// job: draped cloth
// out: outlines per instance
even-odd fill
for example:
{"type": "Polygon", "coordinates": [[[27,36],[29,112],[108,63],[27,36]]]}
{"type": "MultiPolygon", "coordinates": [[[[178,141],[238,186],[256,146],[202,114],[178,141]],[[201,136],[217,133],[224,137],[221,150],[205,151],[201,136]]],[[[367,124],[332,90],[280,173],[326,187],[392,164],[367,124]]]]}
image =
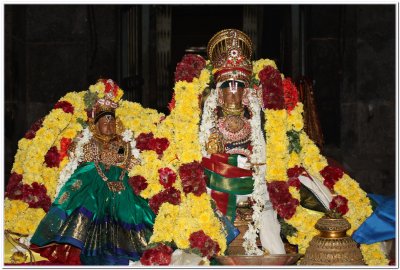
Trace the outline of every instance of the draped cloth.
{"type": "MultiPolygon", "coordinates": [[[[109,189],[106,182],[99,175],[93,162],[86,162],[79,167],[61,189],[50,209],[37,228],[31,240],[33,250],[55,262],[70,262],[92,265],[129,265],[129,260],[134,261],[139,259],[148,242],[154,223],[155,215],[149,207],[147,201],[135,194],[129,185],[127,175],[121,180],[125,189],[115,193],[109,189]],[[71,258],[65,257],[70,254],[71,258]],[[78,260],[76,253],[80,256],[78,260]]],[[[109,181],[119,181],[122,169],[112,165],[107,171],[101,163],[100,167],[109,181]]]]}
{"type": "Polygon", "coordinates": [[[207,187],[211,189],[211,196],[216,203],[218,209],[232,222],[234,222],[236,215],[236,207],[237,195],[248,195],[253,192],[254,184],[254,180],[252,177],[252,172],[253,171],[237,167],[237,159],[238,155],[220,154],[214,154],[209,158],[203,157],[202,162],[202,166],[204,167],[207,178],[207,187]]]}
{"type": "Polygon", "coordinates": [[[371,216],[365,220],[365,222],[353,233],[352,238],[358,243],[366,244],[370,244],[387,240],[394,239],[396,235],[396,201],[395,196],[385,196],[374,194],[367,194],[373,201],[377,203],[377,206],[371,216]]]}

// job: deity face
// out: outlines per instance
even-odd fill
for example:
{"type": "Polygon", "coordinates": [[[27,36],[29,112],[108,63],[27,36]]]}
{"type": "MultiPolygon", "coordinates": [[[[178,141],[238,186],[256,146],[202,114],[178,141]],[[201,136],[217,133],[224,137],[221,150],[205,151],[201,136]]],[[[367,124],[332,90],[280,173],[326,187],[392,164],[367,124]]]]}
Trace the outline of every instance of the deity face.
{"type": "Polygon", "coordinates": [[[241,108],[242,106],[242,102],[244,91],[244,87],[243,87],[239,85],[238,84],[237,91],[232,91],[230,87],[221,88],[222,91],[223,101],[224,106],[228,108],[241,108]]]}
{"type": "Polygon", "coordinates": [[[116,132],[116,121],[114,116],[109,114],[106,114],[99,119],[96,124],[98,130],[101,135],[110,136],[114,135],[116,132]]]}

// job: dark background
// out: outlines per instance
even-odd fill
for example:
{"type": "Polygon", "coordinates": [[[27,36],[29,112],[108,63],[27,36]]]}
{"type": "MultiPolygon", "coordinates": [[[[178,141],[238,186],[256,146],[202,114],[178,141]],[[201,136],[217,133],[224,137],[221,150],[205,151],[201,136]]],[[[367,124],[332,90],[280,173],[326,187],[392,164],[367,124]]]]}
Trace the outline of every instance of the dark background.
{"type": "Polygon", "coordinates": [[[228,5],[5,5],[5,182],[7,182],[17,148],[17,143],[33,122],[48,113],[60,97],[71,91],[85,90],[100,77],[114,78],[125,91],[125,98],[140,102],[144,105],[165,112],[172,93],[174,69],[186,51],[204,54],[204,48],[213,34],[225,28],[252,29],[251,36],[256,46],[255,53],[256,59],[267,58],[275,60],[281,72],[295,80],[304,75],[314,81],[314,95],[325,141],[322,153],[339,161],[349,173],[366,191],[389,195],[395,193],[395,90],[395,36],[395,5],[261,5],[255,6],[228,5]]]}

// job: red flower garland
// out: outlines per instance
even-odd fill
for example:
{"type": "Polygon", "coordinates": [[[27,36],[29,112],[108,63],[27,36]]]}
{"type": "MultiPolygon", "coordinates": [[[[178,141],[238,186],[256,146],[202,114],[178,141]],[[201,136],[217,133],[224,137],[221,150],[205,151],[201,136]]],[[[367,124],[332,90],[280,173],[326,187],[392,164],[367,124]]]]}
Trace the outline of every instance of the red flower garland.
{"type": "Polygon", "coordinates": [[[200,163],[196,161],[190,163],[184,164],[179,168],[179,173],[182,183],[183,190],[185,194],[192,193],[198,196],[206,192],[206,177],[204,173],[204,170],[200,163]]]}
{"type": "Polygon", "coordinates": [[[36,136],[36,132],[42,127],[42,125],[44,118],[42,118],[33,123],[29,130],[25,133],[24,138],[28,139],[32,139],[36,136]]]}
{"type": "Polygon", "coordinates": [[[290,78],[285,78],[283,81],[284,98],[285,102],[286,109],[290,112],[295,108],[298,102],[298,92],[296,87],[292,82],[290,78]]]}
{"type": "Polygon", "coordinates": [[[56,109],[61,108],[65,113],[69,113],[73,114],[74,112],[74,108],[70,102],[66,101],[60,101],[55,104],[54,109],[56,109]]]}
{"type": "Polygon", "coordinates": [[[11,199],[20,199],[22,198],[22,194],[20,191],[20,185],[22,188],[22,181],[23,177],[22,175],[15,172],[14,172],[10,175],[6,189],[5,196],[11,199]]]}
{"type": "Polygon", "coordinates": [[[158,170],[159,176],[159,180],[160,184],[164,186],[164,188],[168,188],[171,187],[176,180],[176,176],[175,172],[171,169],[167,167],[165,168],[161,168],[158,170]]]}
{"type": "Polygon", "coordinates": [[[164,244],[159,244],[157,247],[149,249],[145,251],[144,252],[140,260],[140,262],[144,265],[168,265],[172,262],[171,261],[173,250],[172,248],[164,244]]]}
{"type": "Polygon", "coordinates": [[[293,198],[289,191],[289,184],[285,181],[273,181],[268,184],[268,190],[273,207],[281,217],[285,219],[289,219],[295,214],[297,206],[299,205],[299,200],[293,198]]]}
{"type": "Polygon", "coordinates": [[[332,191],[335,184],[339,179],[341,179],[344,173],[343,172],[341,169],[333,166],[327,165],[324,169],[320,171],[320,173],[324,178],[324,185],[326,186],[332,191]]]}
{"type": "Polygon", "coordinates": [[[32,185],[24,184],[22,182],[23,176],[14,172],[10,175],[9,181],[6,188],[6,192],[5,196],[10,199],[15,200],[21,200],[28,204],[32,208],[42,208],[47,213],[51,205],[51,199],[47,194],[47,190],[45,186],[36,182],[32,183],[32,185]]]}
{"type": "Polygon", "coordinates": [[[292,168],[289,168],[287,171],[287,175],[289,179],[288,181],[288,185],[296,187],[297,190],[299,190],[301,186],[301,183],[299,179],[298,178],[300,175],[307,176],[309,175],[303,167],[296,166],[292,168]]]}
{"type": "Polygon", "coordinates": [[[199,55],[191,54],[186,54],[182,59],[177,65],[175,73],[175,82],[179,81],[183,81],[192,82],[194,78],[199,77],[200,74],[202,69],[206,66],[206,62],[204,58],[199,55]]]}
{"type": "Polygon", "coordinates": [[[141,191],[147,188],[148,186],[147,180],[142,176],[139,175],[135,175],[137,176],[130,177],[128,181],[129,184],[137,196],[138,195],[139,195],[141,191]]]}
{"type": "Polygon", "coordinates": [[[171,187],[153,196],[149,201],[149,205],[151,209],[152,209],[154,213],[158,214],[159,209],[162,204],[166,202],[168,202],[174,205],[179,205],[181,202],[180,191],[174,188],[175,187],[171,187]]]}
{"type": "Polygon", "coordinates": [[[136,139],[136,148],[142,151],[147,150],[151,150],[155,151],[158,155],[162,155],[164,151],[168,148],[169,144],[169,142],[167,138],[154,138],[154,137],[153,133],[149,132],[151,133],[141,133],[136,139]]]}
{"type": "Polygon", "coordinates": [[[264,109],[280,110],[285,109],[285,103],[283,87],[282,80],[280,72],[271,66],[267,66],[259,72],[259,76],[263,91],[263,99],[264,109]]]}
{"type": "Polygon", "coordinates": [[[190,243],[190,247],[194,249],[198,249],[202,255],[203,257],[207,257],[208,259],[217,254],[220,250],[220,248],[217,242],[213,240],[207,235],[205,234],[203,230],[201,230],[191,234],[189,239],[190,243]]]}
{"type": "Polygon", "coordinates": [[[45,162],[47,166],[48,167],[50,168],[55,167],[59,167],[60,161],[60,155],[58,151],[56,146],[52,146],[48,151],[45,156],[45,162]]]}

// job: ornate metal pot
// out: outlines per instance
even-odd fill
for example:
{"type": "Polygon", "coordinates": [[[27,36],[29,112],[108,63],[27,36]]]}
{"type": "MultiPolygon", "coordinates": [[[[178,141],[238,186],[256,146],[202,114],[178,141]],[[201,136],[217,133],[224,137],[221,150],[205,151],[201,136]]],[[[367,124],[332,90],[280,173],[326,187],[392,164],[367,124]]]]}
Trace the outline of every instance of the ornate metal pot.
{"type": "Polygon", "coordinates": [[[351,226],[347,220],[343,218],[332,218],[324,216],[316,223],[315,228],[319,230],[320,234],[312,239],[309,246],[306,251],[304,258],[300,262],[301,265],[365,265],[361,252],[354,240],[345,233],[351,226]]]}

